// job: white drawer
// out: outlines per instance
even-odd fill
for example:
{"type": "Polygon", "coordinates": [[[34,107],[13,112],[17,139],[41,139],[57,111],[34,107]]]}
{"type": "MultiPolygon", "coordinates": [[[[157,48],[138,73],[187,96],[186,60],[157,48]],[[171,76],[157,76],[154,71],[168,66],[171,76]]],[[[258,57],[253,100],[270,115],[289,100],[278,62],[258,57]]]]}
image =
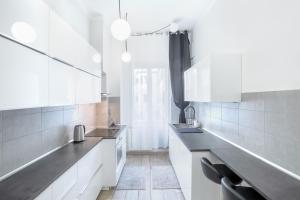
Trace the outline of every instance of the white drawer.
{"type": "Polygon", "coordinates": [[[77,164],[76,164],[67,171],[60,177],[54,182],[52,186],[53,200],[60,200],[64,199],[67,194],[76,187],[77,179],[77,164]]]}

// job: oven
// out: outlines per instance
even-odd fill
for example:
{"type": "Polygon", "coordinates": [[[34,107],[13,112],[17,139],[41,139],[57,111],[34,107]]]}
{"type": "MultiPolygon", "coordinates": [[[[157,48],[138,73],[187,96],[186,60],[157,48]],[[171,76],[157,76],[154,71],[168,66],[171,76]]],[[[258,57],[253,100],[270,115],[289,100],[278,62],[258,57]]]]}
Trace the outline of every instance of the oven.
{"type": "Polygon", "coordinates": [[[125,130],[125,134],[121,134],[121,135],[117,137],[116,142],[116,163],[117,173],[116,171],[117,176],[117,180],[118,180],[120,176],[125,165],[126,159],[126,132],[125,130]]]}

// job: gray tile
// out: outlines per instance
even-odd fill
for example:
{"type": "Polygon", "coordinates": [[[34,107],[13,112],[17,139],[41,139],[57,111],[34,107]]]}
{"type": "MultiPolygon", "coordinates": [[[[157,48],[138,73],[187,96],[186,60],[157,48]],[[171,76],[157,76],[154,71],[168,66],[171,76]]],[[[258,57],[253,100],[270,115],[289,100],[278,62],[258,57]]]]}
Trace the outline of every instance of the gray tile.
{"type": "Polygon", "coordinates": [[[37,133],[28,136],[19,138],[15,140],[12,140],[4,144],[3,149],[3,174],[11,171],[29,162],[38,157],[42,154],[42,135],[41,133],[37,133]]]}
{"type": "Polygon", "coordinates": [[[265,155],[264,154],[264,140],[265,142],[264,132],[250,128],[242,126],[239,126],[239,136],[241,140],[241,146],[261,156],[265,155]]]}
{"type": "Polygon", "coordinates": [[[64,106],[64,108],[62,109],[67,110],[73,110],[78,108],[78,106],[76,105],[67,105],[69,106],[64,106]]]}
{"type": "Polygon", "coordinates": [[[222,121],[221,128],[222,136],[223,136],[227,139],[233,142],[237,142],[238,140],[238,126],[237,124],[224,121],[222,121]]]}
{"type": "Polygon", "coordinates": [[[222,107],[222,120],[224,121],[238,124],[238,117],[239,111],[238,109],[226,108],[222,107]]]}
{"type": "Polygon", "coordinates": [[[222,123],[222,121],[218,119],[211,119],[208,123],[207,125],[209,129],[210,130],[217,133],[221,131],[222,123]]]}
{"type": "Polygon", "coordinates": [[[285,124],[285,130],[283,130],[283,132],[282,136],[285,137],[289,138],[289,139],[298,141],[300,144],[300,113],[298,112],[289,112],[284,115],[285,121],[284,126],[285,124]]]}
{"type": "Polygon", "coordinates": [[[290,171],[295,172],[298,160],[297,158],[299,154],[298,155],[297,149],[297,145],[294,141],[285,139],[286,138],[271,136],[273,135],[266,134],[265,137],[265,150],[266,158],[290,171]]]}
{"type": "Polygon", "coordinates": [[[283,136],[284,132],[286,131],[285,128],[285,117],[283,113],[265,112],[265,132],[271,135],[276,136],[283,136]]]}
{"type": "Polygon", "coordinates": [[[49,129],[43,132],[43,148],[44,152],[48,152],[56,148],[68,143],[69,139],[69,137],[65,127],[59,127],[57,128],[49,129]]]}
{"type": "Polygon", "coordinates": [[[64,131],[67,137],[68,137],[68,141],[73,140],[73,136],[74,130],[75,125],[77,125],[77,122],[73,122],[71,123],[70,123],[64,126],[64,131]]]}
{"type": "Polygon", "coordinates": [[[204,110],[204,115],[206,118],[210,118],[211,116],[211,105],[209,103],[205,103],[203,104],[204,110]]]}
{"type": "Polygon", "coordinates": [[[3,130],[3,113],[4,112],[0,111],[0,132],[4,131],[3,130]]]}
{"type": "Polygon", "coordinates": [[[285,109],[286,108],[285,112],[289,113],[290,112],[300,112],[300,90],[294,90],[290,91],[286,91],[285,94],[285,101],[286,105],[285,109]]]}
{"type": "Polygon", "coordinates": [[[221,107],[217,107],[213,106],[211,108],[211,119],[217,119],[221,120],[222,118],[222,111],[221,107]]]}
{"type": "Polygon", "coordinates": [[[44,107],[42,108],[42,112],[50,112],[57,111],[61,111],[65,108],[62,106],[56,106],[54,107],[44,107]]]}
{"type": "Polygon", "coordinates": [[[239,103],[222,103],[222,108],[229,108],[238,109],[239,107],[239,103]]]}
{"type": "Polygon", "coordinates": [[[239,125],[254,129],[261,130],[259,131],[264,131],[264,112],[256,111],[243,110],[239,110],[239,125]]]}
{"type": "Polygon", "coordinates": [[[41,112],[22,112],[18,111],[20,112],[15,112],[8,114],[4,114],[3,117],[3,127],[4,141],[8,141],[14,139],[37,132],[41,131],[42,128],[41,123],[41,112]]]}
{"type": "Polygon", "coordinates": [[[215,102],[211,103],[211,106],[214,107],[221,107],[222,105],[223,104],[218,102],[215,102]]]}
{"type": "Polygon", "coordinates": [[[43,113],[42,116],[42,126],[43,130],[49,129],[51,128],[58,127],[63,125],[63,111],[61,110],[57,110],[59,111],[47,112],[43,113]]]}
{"type": "Polygon", "coordinates": [[[296,160],[297,162],[295,166],[296,174],[299,175],[300,175],[300,155],[299,157],[300,151],[300,145],[297,145],[296,143],[296,152],[298,156],[296,156],[296,160]]]}
{"type": "Polygon", "coordinates": [[[12,117],[18,116],[21,115],[27,115],[41,113],[41,108],[30,108],[28,109],[24,109],[14,110],[10,110],[2,111],[2,114],[3,118],[12,117]]]}
{"type": "Polygon", "coordinates": [[[67,125],[69,123],[74,122],[78,120],[78,110],[76,109],[70,109],[68,110],[64,110],[63,116],[64,118],[64,125],[67,125]]]}
{"type": "Polygon", "coordinates": [[[244,93],[246,94],[242,94],[242,101],[239,105],[239,108],[243,110],[249,110],[260,111],[264,111],[264,106],[265,108],[264,101],[264,93],[244,93]]]}
{"type": "Polygon", "coordinates": [[[286,92],[284,91],[278,91],[274,92],[268,92],[264,93],[265,109],[265,111],[269,112],[284,113],[286,110],[286,92]]]}
{"type": "Polygon", "coordinates": [[[3,151],[3,142],[2,144],[3,140],[2,138],[3,136],[2,132],[0,132],[0,178],[3,174],[3,158],[2,160],[3,155],[2,157],[3,153],[2,154],[3,151]]]}

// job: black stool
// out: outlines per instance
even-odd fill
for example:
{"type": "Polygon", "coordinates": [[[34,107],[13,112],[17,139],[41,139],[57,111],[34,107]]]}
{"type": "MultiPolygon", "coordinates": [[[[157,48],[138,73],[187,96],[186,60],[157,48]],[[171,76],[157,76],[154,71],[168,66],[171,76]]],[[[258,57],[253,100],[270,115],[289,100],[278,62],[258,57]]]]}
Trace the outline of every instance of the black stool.
{"type": "Polygon", "coordinates": [[[221,182],[222,187],[223,199],[224,200],[265,200],[265,198],[263,197],[258,193],[251,187],[235,186],[228,178],[224,177],[221,182]]]}
{"type": "Polygon", "coordinates": [[[225,165],[223,164],[212,164],[207,158],[203,157],[201,160],[201,163],[202,169],[206,177],[212,181],[218,184],[221,184],[221,181],[223,177],[228,177],[233,184],[237,185],[241,183],[242,181],[243,180],[225,165]]]}

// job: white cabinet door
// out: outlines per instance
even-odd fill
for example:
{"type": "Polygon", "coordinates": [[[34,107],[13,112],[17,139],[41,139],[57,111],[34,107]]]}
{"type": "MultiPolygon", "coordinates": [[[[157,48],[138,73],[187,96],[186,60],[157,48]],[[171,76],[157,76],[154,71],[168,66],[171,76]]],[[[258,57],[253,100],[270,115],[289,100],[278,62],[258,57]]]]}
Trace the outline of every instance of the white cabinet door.
{"type": "Polygon", "coordinates": [[[227,54],[221,54],[219,55],[212,55],[205,58],[199,62],[194,65],[184,73],[185,83],[185,101],[204,102],[241,102],[241,55],[227,54]]]}
{"type": "Polygon", "coordinates": [[[84,49],[80,49],[80,47],[78,43],[81,39],[79,35],[75,32],[69,24],[68,24],[60,17],[53,11],[50,12],[49,43],[49,55],[56,58],[66,62],[75,66],[79,63],[80,63],[80,59],[82,59],[82,55],[83,53],[84,55],[85,51],[84,49]]]}
{"type": "Polygon", "coordinates": [[[192,184],[192,154],[185,146],[181,141],[171,127],[170,129],[169,127],[169,149],[170,159],[178,180],[181,187],[181,189],[186,200],[191,200],[192,184]]]}
{"type": "Polygon", "coordinates": [[[55,12],[51,11],[50,16],[50,24],[49,47],[49,54],[53,57],[63,61],[83,70],[95,75],[100,76],[101,74],[101,67],[100,63],[97,63],[95,59],[96,55],[99,54],[87,41],[68,24],[61,18],[55,12]]]}
{"type": "Polygon", "coordinates": [[[89,74],[82,71],[77,70],[77,82],[76,99],[76,103],[79,104],[84,104],[101,102],[101,79],[92,75],[89,74]]]}
{"type": "Polygon", "coordinates": [[[196,70],[195,72],[196,76],[195,79],[196,79],[193,85],[194,91],[196,92],[194,97],[192,98],[195,99],[197,101],[205,102],[209,102],[212,100],[211,97],[211,82],[212,84],[211,75],[211,69],[210,60],[207,58],[202,61],[201,64],[196,65],[195,68],[191,68],[196,70]]]}
{"type": "Polygon", "coordinates": [[[96,200],[98,195],[100,192],[102,188],[102,177],[103,173],[102,166],[100,166],[97,170],[90,183],[86,189],[80,196],[80,200],[96,200]]]}
{"type": "Polygon", "coordinates": [[[27,1],[21,0],[1,0],[0,13],[0,33],[8,37],[18,41],[45,53],[49,52],[48,51],[48,41],[49,9],[46,3],[40,0],[33,0],[27,1]]]}
{"type": "Polygon", "coordinates": [[[56,61],[52,59],[49,59],[49,102],[50,106],[72,105],[75,104],[76,90],[76,73],[75,69],[60,62],[56,61]]]}
{"type": "MultiPolygon", "coordinates": [[[[69,169],[52,184],[52,191],[53,199],[57,200],[61,200],[65,198],[71,191],[76,191],[78,192],[78,190],[74,190],[75,186],[76,188],[77,180],[77,164],[76,164],[69,169]]],[[[78,193],[76,194],[73,195],[76,196],[77,196],[78,193]]]]}
{"type": "Polygon", "coordinates": [[[87,189],[90,184],[93,177],[94,175],[95,177],[96,172],[100,167],[102,164],[102,155],[101,157],[102,151],[102,144],[100,143],[95,147],[78,162],[78,189],[81,196],[87,189]]]}
{"type": "Polygon", "coordinates": [[[43,107],[48,106],[48,58],[27,48],[6,39],[0,37],[0,50],[1,54],[0,65],[0,91],[1,95],[0,102],[0,110],[17,109],[24,108],[43,107]]]}

